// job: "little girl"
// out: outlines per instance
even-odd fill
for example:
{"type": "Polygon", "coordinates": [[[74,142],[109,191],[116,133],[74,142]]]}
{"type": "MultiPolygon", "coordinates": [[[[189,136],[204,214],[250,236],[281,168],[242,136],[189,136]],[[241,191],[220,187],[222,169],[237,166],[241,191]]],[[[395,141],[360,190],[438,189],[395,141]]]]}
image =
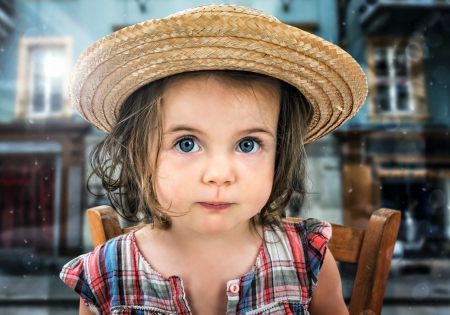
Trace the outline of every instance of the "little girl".
{"type": "Polygon", "coordinates": [[[70,91],[73,106],[85,119],[108,134],[92,153],[92,164],[119,215],[127,219],[152,224],[111,240],[65,265],[60,278],[80,295],[80,314],[176,314],[213,315],[236,314],[348,314],[342,295],[340,276],[331,252],[326,249],[331,235],[330,224],[313,218],[296,223],[284,220],[288,203],[304,199],[305,157],[303,145],[323,136],[347,121],[363,104],[367,91],[365,76],[355,61],[344,51],[318,37],[287,25],[258,10],[231,5],[208,5],[184,11],[160,20],[152,20],[123,29],[96,42],[81,55],[73,72],[70,91]]]}

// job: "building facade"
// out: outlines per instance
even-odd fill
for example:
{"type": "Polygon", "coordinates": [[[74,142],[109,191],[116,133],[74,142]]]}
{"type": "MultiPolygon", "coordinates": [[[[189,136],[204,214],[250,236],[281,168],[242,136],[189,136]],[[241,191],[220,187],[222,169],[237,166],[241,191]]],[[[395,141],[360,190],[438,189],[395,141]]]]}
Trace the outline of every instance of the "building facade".
{"type": "MultiPolygon", "coordinates": [[[[263,0],[239,0],[231,2],[260,9],[284,22],[311,32],[342,47],[358,61],[368,76],[369,95],[363,108],[339,130],[307,146],[310,193],[302,210],[291,209],[290,215],[313,216],[328,221],[362,228],[366,227],[371,213],[378,208],[387,207],[402,211],[402,222],[395,254],[399,272],[421,272],[425,275],[436,274],[450,265],[450,2],[437,0],[263,0]],[[430,266],[429,260],[439,261],[438,267],[430,266]]],[[[87,208],[108,202],[105,197],[93,197],[86,191],[86,180],[89,174],[88,153],[105,135],[88,124],[70,108],[67,92],[70,71],[80,53],[96,40],[120,28],[153,18],[158,18],[205,3],[197,0],[171,0],[161,1],[139,0],[2,0],[0,7],[0,261],[27,261],[52,264],[57,267],[70,258],[93,249],[84,213],[87,208]]],[[[90,190],[101,195],[101,187],[94,182],[90,190]]],[[[25,268],[21,262],[17,268],[25,268]]]]}

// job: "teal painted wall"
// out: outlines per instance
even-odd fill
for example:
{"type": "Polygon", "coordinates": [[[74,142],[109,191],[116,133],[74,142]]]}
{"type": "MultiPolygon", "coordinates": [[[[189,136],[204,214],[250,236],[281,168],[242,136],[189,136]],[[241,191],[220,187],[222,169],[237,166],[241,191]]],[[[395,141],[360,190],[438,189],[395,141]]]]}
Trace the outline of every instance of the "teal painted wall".
{"type": "MultiPolygon", "coordinates": [[[[62,1],[37,1],[15,0],[15,17],[16,27],[14,33],[0,48],[0,122],[8,122],[13,119],[15,112],[15,105],[18,63],[17,59],[19,39],[23,36],[43,37],[50,36],[71,36],[74,42],[73,53],[75,64],[77,56],[91,44],[98,39],[111,33],[115,24],[125,26],[155,18],[161,18],[187,8],[205,4],[205,0],[180,0],[146,1],[147,10],[143,14],[139,8],[138,1],[126,0],[84,0],[62,1]]],[[[317,23],[318,27],[315,34],[335,43],[337,39],[337,14],[335,0],[297,0],[292,2],[290,12],[284,13],[281,0],[242,0],[240,1],[227,1],[223,3],[233,3],[253,7],[275,16],[281,21],[294,23],[303,22],[312,22],[317,23]]],[[[78,115],[74,113],[74,120],[82,120],[78,115]]]]}

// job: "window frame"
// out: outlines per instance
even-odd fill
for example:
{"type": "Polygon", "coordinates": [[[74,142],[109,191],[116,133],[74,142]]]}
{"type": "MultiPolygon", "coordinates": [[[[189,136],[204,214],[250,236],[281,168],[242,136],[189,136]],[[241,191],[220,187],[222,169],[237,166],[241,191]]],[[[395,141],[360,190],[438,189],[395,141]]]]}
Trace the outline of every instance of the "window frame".
{"type": "MultiPolygon", "coordinates": [[[[424,46],[421,38],[415,37],[366,37],[367,66],[369,86],[369,108],[368,119],[371,121],[427,121],[430,117],[426,97],[425,76],[423,64],[424,52],[424,46]],[[375,53],[376,49],[392,49],[394,54],[396,49],[405,48],[410,44],[417,44],[422,50],[422,57],[414,61],[407,59],[407,71],[408,101],[410,110],[398,110],[398,103],[390,104],[391,111],[381,112],[377,111],[377,99],[378,93],[377,86],[378,78],[376,74],[375,63],[375,53]]],[[[387,76],[390,100],[396,99],[395,92],[396,77],[391,74],[387,76]]]]}
{"type": "Polygon", "coordinates": [[[20,39],[19,46],[19,53],[18,68],[17,83],[16,112],[14,119],[18,120],[29,119],[42,120],[56,118],[69,118],[72,113],[68,93],[68,87],[70,76],[70,69],[72,68],[73,48],[73,39],[69,37],[24,37],[20,39]],[[31,51],[39,46],[44,47],[50,47],[54,46],[63,47],[64,53],[64,61],[67,71],[63,76],[62,91],[62,107],[61,111],[55,114],[42,115],[37,113],[33,114],[30,110],[30,92],[32,88],[32,83],[30,79],[32,56],[31,51]]]}

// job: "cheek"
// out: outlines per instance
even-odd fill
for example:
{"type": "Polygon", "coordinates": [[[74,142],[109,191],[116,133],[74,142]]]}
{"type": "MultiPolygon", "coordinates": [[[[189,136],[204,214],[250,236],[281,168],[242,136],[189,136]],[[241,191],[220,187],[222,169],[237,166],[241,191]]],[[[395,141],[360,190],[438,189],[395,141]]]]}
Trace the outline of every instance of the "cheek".
{"type": "Polygon", "coordinates": [[[267,155],[265,158],[261,159],[248,160],[241,164],[241,171],[240,173],[243,184],[243,188],[246,192],[247,195],[252,195],[254,200],[264,205],[268,199],[271,193],[273,184],[274,176],[275,160],[274,155],[267,155]]]}
{"type": "Polygon", "coordinates": [[[185,191],[191,187],[193,176],[189,171],[191,169],[179,161],[171,157],[170,153],[166,153],[162,152],[158,160],[156,171],[155,184],[156,193],[158,200],[162,206],[167,207],[171,204],[172,208],[176,206],[183,196],[179,193],[185,191]]]}
{"type": "Polygon", "coordinates": [[[267,202],[272,191],[275,172],[275,161],[276,157],[274,152],[271,152],[270,157],[269,157],[266,165],[267,165],[263,172],[262,172],[260,180],[260,187],[259,187],[264,194],[265,198],[260,198],[264,200],[264,205],[266,201],[267,202]]]}
{"type": "Polygon", "coordinates": [[[265,178],[269,177],[273,178],[275,166],[276,153],[275,152],[276,147],[273,143],[267,142],[261,152],[253,156],[239,155],[239,159],[240,163],[245,171],[254,176],[260,176],[265,178]]]}
{"type": "Polygon", "coordinates": [[[176,187],[173,187],[173,184],[177,182],[173,177],[174,172],[170,172],[170,166],[165,157],[160,156],[158,159],[156,171],[155,181],[155,185],[156,195],[159,202],[163,207],[168,207],[172,199],[174,194],[172,193],[176,187]]]}
{"type": "Polygon", "coordinates": [[[261,173],[256,181],[257,189],[260,193],[260,196],[264,196],[264,197],[260,199],[264,199],[264,203],[267,201],[271,193],[273,185],[274,175],[274,171],[273,169],[269,169],[264,172],[261,172],[261,173]]]}

